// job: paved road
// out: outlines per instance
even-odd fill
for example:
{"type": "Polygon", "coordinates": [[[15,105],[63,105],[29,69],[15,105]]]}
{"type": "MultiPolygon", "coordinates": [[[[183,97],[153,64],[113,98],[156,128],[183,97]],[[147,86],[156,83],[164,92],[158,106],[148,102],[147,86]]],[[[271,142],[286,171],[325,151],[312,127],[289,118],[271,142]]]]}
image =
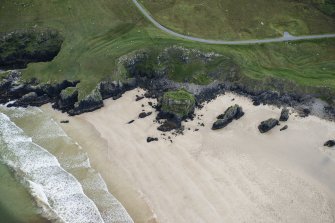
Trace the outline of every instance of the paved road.
{"type": "Polygon", "coordinates": [[[264,43],[283,42],[290,41],[305,40],[318,39],[331,38],[335,38],[335,34],[327,34],[315,35],[295,36],[291,35],[287,32],[286,31],[282,37],[265,39],[245,40],[232,41],[218,40],[214,40],[199,38],[181,34],[173,31],[163,26],[155,20],[141,4],[136,0],[132,0],[133,2],[146,18],[158,28],[163,31],[173,36],[193,41],[210,44],[231,45],[257,44],[264,43]]]}

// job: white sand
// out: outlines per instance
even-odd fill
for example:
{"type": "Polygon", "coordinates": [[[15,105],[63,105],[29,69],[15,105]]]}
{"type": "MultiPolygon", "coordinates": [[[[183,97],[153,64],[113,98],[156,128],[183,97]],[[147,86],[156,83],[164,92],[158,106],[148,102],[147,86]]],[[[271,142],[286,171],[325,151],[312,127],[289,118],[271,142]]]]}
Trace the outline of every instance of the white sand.
{"type": "MultiPolygon", "coordinates": [[[[299,118],[292,115],[287,123],[289,129],[280,133],[278,126],[267,134],[259,134],[257,127],[260,122],[271,117],[278,118],[280,109],[269,106],[253,106],[249,100],[232,94],[222,96],[204,106],[197,114],[203,114],[201,122],[196,118],[191,122],[185,123],[186,130],[184,135],[172,136],[173,143],[163,139],[171,135],[163,136],[156,129],[159,124],[153,123],[154,114],[144,119],[136,119],[141,110],[154,111],[147,103],[148,99],[135,102],[135,95],[140,93],[135,90],[127,93],[119,100],[105,100],[105,107],[97,111],[70,118],[70,124],[63,125],[65,131],[79,142],[88,153],[93,166],[98,169],[106,180],[110,190],[123,204],[136,222],[169,222],[174,223],[193,222],[304,222],[335,222],[335,161],[334,150],[326,149],[322,146],[325,141],[335,137],[335,123],[328,122],[315,117],[299,118]],[[232,123],[224,129],[216,131],[210,129],[215,117],[235,103],[242,106],[246,114],[239,120],[232,123]],[[148,136],[159,137],[159,141],[150,143],[145,142],[148,136]],[[125,124],[134,118],[135,123],[125,124]],[[206,127],[201,127],[198,123],[204,123],[206,127]],[[195,127],[200,131],[194,132],[195,127]],[[140,104],[146,105],[143,109],[140,104]]],[[[56,119],[63,119],[65,115],[53,112],[56,119]]]]}

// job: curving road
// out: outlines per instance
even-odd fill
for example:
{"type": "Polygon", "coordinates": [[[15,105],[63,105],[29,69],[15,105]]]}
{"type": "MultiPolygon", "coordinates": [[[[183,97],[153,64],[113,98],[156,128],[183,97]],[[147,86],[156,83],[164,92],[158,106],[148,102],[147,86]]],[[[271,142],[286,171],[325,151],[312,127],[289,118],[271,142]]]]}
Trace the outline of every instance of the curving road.
{"type": "Polygon", "coordinates": [[[173,36],[181,38],[188,40],[204,43],[210,44],[231,45],[257,44],[263,43],[284,42],[288,41],[307,40],[318,39],[331,38],[335,38],[335,34],[327,34],[315,35],[295,36],[291,35],[287,32],[284,32],[284,34],[282,37],[274,38],[263,39],[245,40],[230,41],[220,40],[214,40],[199,38],[181,34],[173,31],[165,27],[156,21],[140,3],[136,0],[132,0],[133,2],[146,18],[158,28],[163,31],[173,36]]]}

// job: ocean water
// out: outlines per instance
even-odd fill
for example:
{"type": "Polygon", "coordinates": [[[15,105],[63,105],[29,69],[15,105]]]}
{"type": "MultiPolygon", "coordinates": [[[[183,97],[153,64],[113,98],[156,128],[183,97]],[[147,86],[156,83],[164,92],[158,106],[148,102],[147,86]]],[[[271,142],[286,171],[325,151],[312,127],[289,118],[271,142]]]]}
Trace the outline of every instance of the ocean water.
{"type": "Polygon", "coordinates": [[[50,222],[38,215],[39,211],[34,202],[34,201],[26,189],[15,177],[10,169],[5,165],[0,163],[0,223],[22,223],[26,222],[37,223],[45,223],[50,222]]]}
{"type": "MultiPolygon", "coordinates": [[[[22,213],[17,211],[18,207],[6,201],[0,215],[0,223],[2,218],[23,218],[23,222],[31,222],[25,215],[30,215],[34,218],[47,219],[52,222],[69,222],[73,223],[98,222],[133,222],[123,206],[110,194],[106,185],[100,174],[91,167],[88,156],[75,141],[68,137],[58,124],[45,113],[37,108],[7,108],[0,105],[0,161],[3,170],[16,183],[13,194],[25,193],[26,201],[18,195],[8,199],[17,202],[21,202],[25,204],[21,209],[22,213]]],[[[5,181],[0,180],[0,193],[5,193],[5,181]]],[[[14,223],[21,221],[13,219],[14,223]]],[[[32,220],[36,222],[41,220],[32,220]]]]}

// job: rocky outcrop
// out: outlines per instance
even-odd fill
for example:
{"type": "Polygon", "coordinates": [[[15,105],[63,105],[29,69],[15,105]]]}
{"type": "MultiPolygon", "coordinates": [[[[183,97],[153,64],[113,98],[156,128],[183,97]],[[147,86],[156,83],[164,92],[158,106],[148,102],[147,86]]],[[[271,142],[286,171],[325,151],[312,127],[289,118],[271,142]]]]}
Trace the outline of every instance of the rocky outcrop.
{"type": "Polygon", "coordinates": [[[325,142],[324,146],[327,147],[334,147],[335,145],[335,140],[327,140],[329,141],[325,142]]]}
{"type": "Polygon", "coordinates": [[[49,102],[50,102],[50,98],[45,94],[41,96],[38,96],[37,93],[33,92],[30,92],[19,99],[13,103],[8,105],[10,107],[21,107],[36,106],[40,106],[49,102]]]}
{"type": "Polygon", "coordinates": [[[164,94],[161,103],[161,109],[163,112],[170,113],[181,118],[182,119],[188,116],[194,112],[195,104],[195,100],[194,96],[190,93],[182,89],[181,90],[173,91],[169,91],[164,94]]]}
{"type": "Polygon", "coordinates": [[[289,117],[289,110],[287,108],[283,108],[281,112],[281,114],[279,120],[280,121],[285,122],[283,121],[288,121],[289,117]]]}
{"type": "Polygon", "coordinates": [[[181,89],[182,90],[170,91],[166,92],[163,96],[157,108],[160,111],[156,117],[157,121],[164,120],[161,126],[159,126],[157,130],[165,132],[180,128],[182,120],[192,116],[194,111],[195,105],[195,99],[193,95],[185,90],[181,89]]]}
{"type": "Polygon", "coordinates": [[[26,29],[22,30],[18,30],[13,32],[3,34],[0,38],[0,68],[12,69],[13,68],[17,69],[26,67],[28,63],[33,62],[42,62],[51,61],[58,53],[60,51],[63,40],[63,38],[58,31],[50,29],[26,29]]]}
{"type": "Polygon", "coordinates": [[[82,99],[75,103],[74,108],[68,111],[68,114],[73,116],[74,115],[78,115],[86,112],[90,112],[98,109],[102,107],[103,107],[103,100],[99,90],[96,88],[88,95],[82,99]]]}
{"type": "Polygon", "coordinates": [[[237,120],[241,118],[244,114],[242,107],[239,106],[239,105],[236,105],[229,107],[225,112],[217,117],[218,120],[215,122],[214,123],[212,127],[212,130],[216,130],[221,129],[225,127],[229,124],[234,120],[237,120]]]}
{"type": "Polygon", "coordinates": [[[279,124],[279,121],[275,119],[271,118],[265,121],[262,121],[258,127],[258,128],[261,133],[265,133],[269,131],[279,124]]]}
{"type": "Polygon", "coordinates": [[[56,108],[63,111],[67,111],[73,109],[75,104],[78,100],[78,91],[76,87],[70,87],[61,91],[61,92],[57,101],[54,106],[56,108]]]}
{"type": "Polygon", "coordinates": [[[21,80],[21,72],[15,71],[8,71],[0,74],[2,76],[2,80],[0,82],[0,103],[6,103],[10,101],[17,100],[12,106],[26,106],[30,105],[35,106],[39,106],[48,102],[53,102],[63,89],[76,86],[79,81],[69,81],[65,80],[59,83],[47,84],[39,84],[38,81],[34,80],[29,81],[29,82],[21,80]]]}
{"type": "Polygon", "coordinates": [[[136,80],[135,78],[130,78],[122,82],[120,81],[103,81],[98,84],[98,89],[103,99],[112,98],[116,99],[117,98],[121,97],[122,94],[128,90],[134,89],[137,85],[136,80]]]}

